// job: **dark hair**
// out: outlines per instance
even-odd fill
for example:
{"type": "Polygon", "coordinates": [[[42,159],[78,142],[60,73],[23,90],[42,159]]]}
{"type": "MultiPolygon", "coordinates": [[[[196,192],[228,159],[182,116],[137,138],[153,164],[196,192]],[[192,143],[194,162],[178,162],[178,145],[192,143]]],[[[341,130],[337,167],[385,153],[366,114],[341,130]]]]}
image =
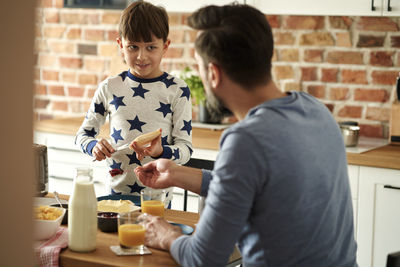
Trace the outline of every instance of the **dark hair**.
{"type": "Polygon", "coordinates": [[[124,38],[130,41],[145,42],[152,42],[152,35],[166,42],[169,33],[168,16],[164,8],[158,6],[154,6],[153,4],[141,1],[135,1],[123,10],[120,20],[119,27],[119,35],[124,38]]]}
{"type": "Polygon", "coordinates": [[[273,38],[270,26],[265,16],[259,10],[247,5],[234,4],[222,6],[207,6],[200,9],[187,18],[189,26],[202,32],[195,41],[195,48],[198,54],[202,57],[207,68],[208,63],[211,62],[221,67],[232,80],[245,87],[251,88],[262,83],[268,82],[271,78],[271,61],[273,53],[273,38]]]}

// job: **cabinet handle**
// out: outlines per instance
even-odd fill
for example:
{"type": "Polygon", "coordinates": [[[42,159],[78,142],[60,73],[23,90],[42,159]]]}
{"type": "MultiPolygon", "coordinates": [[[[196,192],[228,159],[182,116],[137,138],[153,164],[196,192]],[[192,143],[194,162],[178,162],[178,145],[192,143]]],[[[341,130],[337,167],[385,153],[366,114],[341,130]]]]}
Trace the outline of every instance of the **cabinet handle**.
{"type": "Polygon", "coordinates": [[[400,187],[397,187],[389,185],[384,185],[384,188],[391,189],[400,190],[400,187]]]}
{"type": "Polygon", "coordinates": [[[374,0],[372,0],[371,3],[371,10],[373,11],[377,10],[376,9],[374,5],[374,0]]]}
{"type": "Polygon", "coordinates": [[[388,12],[392,11],[392,8],[390,4],[390,0],[388,0],[388,5],[387,10],[388,12]]]}

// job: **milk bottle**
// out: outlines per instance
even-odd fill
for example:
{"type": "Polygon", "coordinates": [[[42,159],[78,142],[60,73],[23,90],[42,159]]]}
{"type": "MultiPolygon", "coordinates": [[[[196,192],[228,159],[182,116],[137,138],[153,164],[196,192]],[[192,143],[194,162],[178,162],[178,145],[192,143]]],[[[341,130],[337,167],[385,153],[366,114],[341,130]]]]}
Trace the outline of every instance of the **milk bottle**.
{"type": "Polygon", "coordinates": [[[87,252],[95,250],[96,246],[97,226],[97,201],[94,189],[92,170],[91,168],[83,167],[81,168],[76,168],[76,173],[74,179],[74,185],[72,194],[69,199],[68,216],[68,230],[69,240],[68,245],[69,249],[79,252],[87,252]]]}

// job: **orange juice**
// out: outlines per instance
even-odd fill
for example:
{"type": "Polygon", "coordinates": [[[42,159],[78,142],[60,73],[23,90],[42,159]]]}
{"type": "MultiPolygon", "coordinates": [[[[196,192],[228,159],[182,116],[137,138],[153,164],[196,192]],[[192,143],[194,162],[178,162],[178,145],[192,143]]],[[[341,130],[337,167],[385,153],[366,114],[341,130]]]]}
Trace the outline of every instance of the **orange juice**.
{"type": "Polygon", "coordinates": [[[139,224],[124,224],[119,226],[118,232],[119,240],[120,244],[121,244],[128,247],[134,247],[139,246],[144,244],[145,236],[145,227],[139,224]]]}
{"type": "Polygon", "coordinates": [[[156,200],[146,200],[148,201],[143,201],[141,204],[141,208],[143,213],[147,213],[156,216],[164,217],[164,204],[162,201],[156,200]]]}

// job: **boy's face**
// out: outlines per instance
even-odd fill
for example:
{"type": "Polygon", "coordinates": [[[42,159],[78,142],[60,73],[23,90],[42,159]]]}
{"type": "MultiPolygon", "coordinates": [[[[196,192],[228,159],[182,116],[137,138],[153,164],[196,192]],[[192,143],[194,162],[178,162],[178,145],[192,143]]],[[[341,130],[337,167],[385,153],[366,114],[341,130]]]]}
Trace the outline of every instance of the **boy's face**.
{"type": "Polygon", "coordinates": [[[119,46],[121,52],[127,64],[130,68],[130,72],[137,77],[146,79],[155,78],[159,76],[163,73],[160,68],[160,64],[163,56],[167,50],[171,40],[167,40],[164,44],[164,41],[153,36],[152,41],[147,43],[143,42],[134,42],[127,40],[123,37],[117,38],[117,42],[119,46]]]}

